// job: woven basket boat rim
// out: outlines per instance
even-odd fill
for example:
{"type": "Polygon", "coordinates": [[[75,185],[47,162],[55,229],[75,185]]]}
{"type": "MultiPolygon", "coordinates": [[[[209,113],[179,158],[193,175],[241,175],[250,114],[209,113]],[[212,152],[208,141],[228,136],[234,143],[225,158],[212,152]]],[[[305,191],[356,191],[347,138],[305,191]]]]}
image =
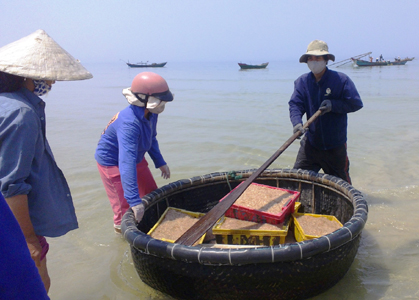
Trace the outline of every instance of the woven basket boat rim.
{"type": "MultiPolygon", "coordinates": [[[[245,249],[248,256],[257,255],[264,251],[272,253],[273,261],[281,260],[281,253],[293,254],[286,256],[294,260],[307,258],[321,253],[330,251],[356,239],[364,227],[367,220],[368,210],[368,205],[361,192],[344,180],[333,176],[300,169],[269,169],[261,174],[259,178],[287,179],[307,182],[311,182],[315,185],[327,187],[340,194],[353,203],[354,212],[350,220],[344,223],[342,228],[330,234],[311,240],[280,245],[250,248],[245,249]]],[[[154,239],[141,231],[135,226],[133,213],[130,209],[123,217],[122,230],[125,239],[138,251],[151,255],[175,259],[201,262],[200,258],[208,252],[222,254],[242,253],[244,249],[236,248],[225,249],[221,248],[185,246],[154,239]]],[[[146,207],[161,199],[189,188],[215,183],[226,179],[232,172],[217,172],[176,181],[162,187],[143,197],[146,207]]],[[[235,175],[240,175],[244,178],[248,177],[256,170],[248,170],[234,171],[235,175]]],[[[246,263],[252,263],[251,259],[246,263]]],[[[220,263],[216,261],[212,263],[220,263]]]]}

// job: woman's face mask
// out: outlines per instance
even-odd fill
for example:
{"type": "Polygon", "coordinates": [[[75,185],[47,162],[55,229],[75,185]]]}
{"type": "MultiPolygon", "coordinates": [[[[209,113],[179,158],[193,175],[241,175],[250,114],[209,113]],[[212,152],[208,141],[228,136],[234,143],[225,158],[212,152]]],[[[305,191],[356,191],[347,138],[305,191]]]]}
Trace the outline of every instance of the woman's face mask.
{"type": "Polygon", "coordinates": [[[152,97],[149,97],[147,105],[147,109],[152,113],[157,114],[159,114],[164,111],[166,102],[159,99],[151,96],[152,97]]]}
{"type": "Polygon", "coordinates": [[[51,85],[48,84],[46,80],[33,80],[34,86],[35,84],[34,94],[40,97],[48,93],[51,89],[51,85]]]}
{"type": "Polygon", "coordinates": [[[307,62],[308,67],[314,74],[318,74],[322,72],[326,67],[326,61],[324,60],[310,60],[308,61],[307,62]]]}

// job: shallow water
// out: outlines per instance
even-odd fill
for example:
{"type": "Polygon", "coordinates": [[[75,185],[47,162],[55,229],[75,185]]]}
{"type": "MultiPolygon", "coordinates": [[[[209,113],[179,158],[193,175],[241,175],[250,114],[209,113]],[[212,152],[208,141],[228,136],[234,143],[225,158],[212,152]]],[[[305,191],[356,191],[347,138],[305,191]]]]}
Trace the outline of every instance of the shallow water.
{"type": "MultiPolygon", "coordinates": [[[[313,299],[418,299],[419,237],[416,213],[419,209],[419,176],[417,170],[419,163],[419,131],[415,128],[419,109],[419,62],[413,61],[404,66],[393,66],[369,68],[353,68],[350,64],[334,69],[348,74],[355,83],[364,102],[364,109],[349,115],[348,153],[351,163],[350,171],[354,187],[364,193],[369,205],[369,215],[356,259],[346,276],[335,287],[313,299]]],[[[122,88],[128,87],[134,76],[143,70],[127,68],[123,62],[104,64],[84,64],[95,76],[91,80],[75,82],[56,82],[50,94],[44,97],[47,104],[47,135],[57,161],[67,178],[73,195],[80,228],[60,238],[49,238],[50,248],[48,263],[52,284],[50,292],[51,299],[171,299],[142,283],[135,271],[127,243],[113,232],[112,212],[97,171],[93,155],[100,133],[111,117],[127,105],[121,93],[122,88]]],[[[160,117],[158,128],[160,147],[173,175],[170,180],[163,180],[149,158],[150,166],[159,186],[181,179],[214,172],[259,168],[292,134],[292,127],[289,120],[287,103],[293,90],[293,81],[307,69],[305,65],[292,62],[271,62],[266,70],[240,71],[236,62],[206,63],[169,63],[163,69],[148,69],[164,76],[176,97],[160,117]]],[[[299,144],[295,142],[272,164],[272,168],[292,168],[299,144]]]]}

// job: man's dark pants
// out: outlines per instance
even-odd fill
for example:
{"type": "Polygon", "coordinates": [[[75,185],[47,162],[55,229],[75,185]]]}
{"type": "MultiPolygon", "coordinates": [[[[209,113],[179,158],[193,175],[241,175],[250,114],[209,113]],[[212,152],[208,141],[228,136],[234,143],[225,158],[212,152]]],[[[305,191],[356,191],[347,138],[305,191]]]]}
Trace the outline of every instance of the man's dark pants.
{"type": "Polygon", "coordinates": [[[342,178],[351,184],[351,180],[349,174],[349,160],[347,156],[347,150],[346,143],[343,145],[333,149],[327,150],[319,150],[312,146],[307,140],[305,135],[300,142],[300,148],[294,165],[294,169],[302,169],[317,172],[321,169],[327,174],[342,178]]]}

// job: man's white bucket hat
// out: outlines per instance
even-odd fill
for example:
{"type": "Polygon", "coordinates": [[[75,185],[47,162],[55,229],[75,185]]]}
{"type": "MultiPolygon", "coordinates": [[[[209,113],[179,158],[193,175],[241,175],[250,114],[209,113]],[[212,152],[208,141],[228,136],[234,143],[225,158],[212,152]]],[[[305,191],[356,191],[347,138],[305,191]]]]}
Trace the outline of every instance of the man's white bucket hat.
{"type": "Polygon", "coordinates": [[[44,30],[38,30],[33,33],[16,41],[4,46],[0,50],[0,71],[19,76],[36,80],[46,80],[65,81],[82,80],[92,78],[92,74],[83,67],[80,62],[73,57],[56,43],[44,30]]]}
{"type": "Polygon", "coordinates": [[[314,40],[308,45],[306,53],[300,57],[299,62],[302,63],[307,63],[307,60],[309,56],[320,56],[327,55],[329,60],[335,61],[335,57],[334,55],[329,53],[328,50],[328,46],[326,42],[319,40],[314,40]]]}

